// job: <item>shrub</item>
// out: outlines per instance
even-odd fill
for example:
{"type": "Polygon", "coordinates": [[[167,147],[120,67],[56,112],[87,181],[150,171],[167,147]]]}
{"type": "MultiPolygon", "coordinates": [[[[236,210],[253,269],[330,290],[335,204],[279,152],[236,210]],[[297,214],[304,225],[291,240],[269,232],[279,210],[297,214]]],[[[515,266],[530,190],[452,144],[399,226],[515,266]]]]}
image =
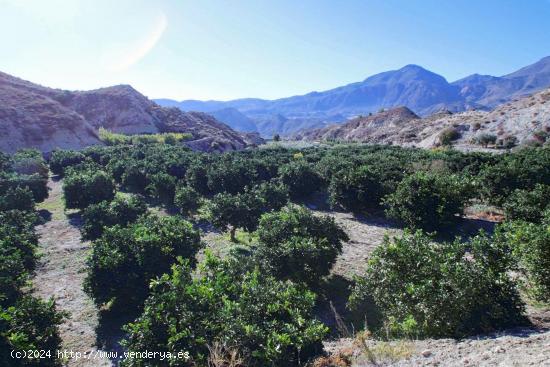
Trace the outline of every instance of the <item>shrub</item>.
{"type": "Polygon", "coordinates": [[[246,202],[247,196],[238,194],[234,195],[224,193],[220,193],[213,197],[208,206],[208,217],[214,226],[224,231],[230,230],[230,238],[232,242],[236,241],[235,234],[237,228],[242,228],[248,231],[253,231],[257,224],[255,218],[251,216],[251,211],[246,202]]]}
{"type": "Polygon", "coordinates": [[[175,192],[174,205],[179,209],[182,214],[186,215],[197,210],[199,206],[200,195],[192,188],[186,185],[178,185],[175,192]]]}
{"type": "MultiPolygon", "coordinates": [[[[26,262],[29,260],[26,255],[22,250],[15,247],[9,241],[13,238],[3,239],[0,240],[0,255],[2,259],[0,263],[0,306],[10,305],[21,296],[21,289],[26,283],[28,279],[28,271],[26,262]]],[[[32,267],[34,267],[34,257],[32,257],[32,267]]],[[[33,254],[31,251],[31,257],[33,254]]]]}
{"type": "Polygon", "coordinates": [[[193,163],[188,167],[185,178],[188,184],[192,188],[202,195],[206,195],[210,193],[208,186],[208,179],[207,172],[205,167],[199,163],[193,163]]]}
{"type": "Polygon", "coordinates": [[[64,179],[63,186],[65,204],[66,208],[74,208],[83,209],[89,205],[98,203],[102,201],[109,201],[113,199],[115,192],[115,187],[112,178],[102,171],[90,172],[76,173],[69,175],[64,179]]]}
{"type": "Polygon", "coordinates": [[[378,207],[385,192],[383,180],[373,167],[367,166],[362,166],[356,169],[344,170],[333,176],[328,189],[329,195],[329,201],[332,207],[339,206],[352,211],[359,211],[368,208],[378,207]]]}
{"type": "Polygon", "coordinates": [[[544,218],[541,224],[530,223],[519,221],[508,223],[501,228],[500,235],[500,240],[505,244],[512,248],[520,270],[524,276],[524,284],[528,294],[535,299],[544,302],[550,302],[550,210],[547,210],[544,218]]]}
{"type": "Polygon", "coordinates": [[[385,213],[390,217],[402,221],[408,226],[432,230],[451,224],[455,220],[457,215],[462,213],[464,204],[467,199],[465,184],[456,175],[447,175],[419,172],[406,177],[398,186],[396,191],[384,198],[384,204],[387,208],[385,213]]]}
{"type": "Polygon", "coordinates": [[[215,226],[223,230],[230,229],[231,240],[235,242],[235,232],[238,227],[250,232],[257,228],[260,216],[264,213],[279,209],[285,205],[288,201],[287,192],[285,188],[274,183],[263,183],[250,189],[248,188],[242,193],[234,195],[223,193],[215,195],[208,206],[209,218],[215,226]]]}
{"type": "MultiPolygon", "coordinates": [[[[11,258],[10,262],[6,259],[6,269],[15,269],[18,274],[24,275],[24,272],[30,272],[35,269],[36,259],[35,251],[37,246],[38,240],[33,228],[37,218],[35,214],[16,210],[0,213],[0,219],[2,223],[0,226],[0,247],[4,254],[14,254],[11,258]]],[[[8,279],[15,279],[16,277],[9,276],[8,279]]]]}
{"type": "Polygon", "coordinates": [[[257,232],[259,239],[257,251],[257,256],[267,267],[272,274],[281,279],[290,279],[297,282],[304,282],[311,286],[318,284],[324,276],[328,275],[337,257],[342,251],[342,241],[348,240],[347,236],[331,217],[317,217],[306,208],[288,206],[279,211],[265,214],[261,217],[257,232]]]}
{"type": "Polygon", "coordinates": [[[26,175],[22,175],[8,174],[6,175],[0,175],[0,195],[5,194],[9,189],[24,188],[28,188],[32,192],[33,198],[35,202],[42,202],[48,195],[47,178],[43,177],[38,174],[26,175]]]}
{"type": "Polygon", "coordinates": [[[91,240],[98,238],[102,235],[104,228],[116,225],[125,226],[136,221],[139,217],[147,212],[147,207],[143,199],[135,195],[130,196],[117,196],[112,202],[104,201],[96,204],[92,204],[85,208],[82,213],[83,224],[81,229],[83,238],[91,240]]]}
{"type": "Polygon", "coordinates": [[[0,196],[0,210],[5,211],[10,210],[33,211],[35,205],[33,195],[31,191],[27,188],[16,187],[15,189],[10,188],[4,195],[0,196]]]}
{"type": "Polygon", "coordinates": [[[13,162],[12,168],[17,174],[24,175],[31,175],[36,174],[42,177],[47,178],[49,174],[49,170],[47,165],[42,155],[38,150],[31,149],[19,150],[12,158],[13,162]]]}
{"type": "Polygon", "coordinates": [[[489,144],[495,144],[497,137],[496,135],[488,133],[480,133],[473,138],[473,142],[477,144],[481,145],[486,148],[489,144]]]}
{"type": "Polygon", "coordinates": [[[65,168],[82,162],[86,159],[85,155],[79,152],[67,150],[54,150],[49,160],[50,168],[53,173],[57,175],[63,176],[65,168]]]}
{"type": "Polygon", "coordinates": [[[253,166],[249,160],[237,159],[228,162],[222,161],[213,165],[208,169],[207,178],[208,179],[207,184],[210,193],[224,193],[236,194],[242,192],[246,186],[251,185],[256,179],[256,173],[253,166]]]}
{"type": "Polygon", "coordinates": [[[293,199],[302,199],[307,196],[320,189],[322,182],[320,177],[310,164],[301,159],[284,165],[279,168],[279,176],[284,184],[288,187],[290,196],[293,199]]]}
{"type": "Polygon", "coordinates": [[[173,177],[165,173],[158,173],[148,177],[148,181],[149,183],[146,189],[149,195],[160,200],[164,203],[171,206],[174,202],[176,179],[173,177]]]}
{"type": "Polygon", "coordinates": [[[127,167],[122,175],[121,180],[122,186],[128,190],[132,192],[139,193],[144,193],[147,186],[147,176],[146,171],[142,168],[136,165],[132,165],[127,167]]]}
{"type": "MultiPolygon", "coordinates": [[[[130,351],[153,350],[172,352],[189,351],[191,359],[186,362],[180,361],[178,365],[206,365],[209,353],[208,343],[223,345],[230,349],[238,348],[247,366],[277,366],[282,367],[299,366],[322,351],[322,339],[328,329],[313,317],[315,294],[289,282],[283,282],[261,272],[257,269],[243,270],[241,264],[234,260],[220,260],[208,257],[198,277],[191,277],[189,266],[185,263],[174,266],[170,275],[165,275],[153,283],[151,296],[147,300],[143,314],[133,323],[126,326],[128,337],[124,344],[130,351]]],[[[162,366],[164,362],[136,358],[124,360],[123,365],[127,367],[142,366],[162,366]]]]}
{"type": "Polygon", "coordinates": [[[59,335],[58,327],[62,321],[64,314],[57,312],[53,301],[45,302],[30,296],[23,296],[14,305],[0,310],[0,365],[5,366],[39,366],[50,367],[62,365],[62,360],[57,356],[57,352],[61,347],[61,339],[59,335]],[[44,358],[28,358],[14,359],[10,354],[11,350],[24,351],[43,351],[50,354],[41,354],[44,358]]]}
{"type": "Polygon", "coordinates": [[[483,197],[493,204],[501,206],[514,189],[523,189],[527,190],[532,189],[538,184],[543,184],[550,185],[550,149],[530,148],[524,148],[514,153],[499,155],[496,162],[489,162],[483,165],[479,173],[479,181],[482,186],[482,191],[483,197]]]}
{"type": "Polygon", "coordinates": [[[503,139],[498,139],[497,142],[497,146],[500,148],[506,149],[510,149],[514,147],[518,144],[518,140],[516,136],[511,135],[507,135],[502,138],[503,139]]]}
{"type": "Polygon", "coordinates": [[[511,265],[511,257],[506,248],[499,245],[483,234],[471,239],[470,243],[462,243],[457,240],[451,243],[434,243],[430,237],[419,231],[412,233],[406,231],[402,237],[391,240],[386,238],[383,245],[377,248],[370,258],[365,276],[357,279],[350,301],[352,307],[371,296],[383,317],[384,325],[392,336],[425,337],[461,337],[480,332],[486,332],[518,324],[523,320],[521,316],[523,309],[517,290],[506,274],[511,265]]]}
{"type": "Polygon", "coordinates": [[[190,223],[178,217],[163,217],[150,216],[142,218],[137,222],[126,228],[119,226],[105,228],[102,237],[95,241],[88,262],[89,267],[85,281],[85,289],[99,306],[114,299],[120,307],[138,307],[148,294],[150,281],[160,275],[167,272],[178,256],[187,259],[193,265],[195,256],[200,247],[200,239],[198,231],[194,230],[190,223]]]}
{"type": "Polygon", "coordinates": [[[515,220],[519,219],[532,222],[540,222],[543,216],[544,210],[550,206],[550,185],[537,184],[533,190],[527,190],[517,189],[509,196],[504,204],[504,208],[506,213],[507,219],[515,220]]]}
{"type": "Polygon", "coordinates": [[[442,130],[438,136],[438,141],[440,145],[447,146],[452,144],[452,142],[460,138],[460,134],[458,130],[453,127],[449,127],[442,130]]]}
{"type": "Polygon", "coordinates": [[[182,141],[188,140],[192,138],[192,134],[186,133],[172,133],[150,134],[124,135],[112,132],[103,128],[99,128],[99,138],[107,145],[118,145],[141,144],[154,144],[154,143],[174,145],[182,141]]]}

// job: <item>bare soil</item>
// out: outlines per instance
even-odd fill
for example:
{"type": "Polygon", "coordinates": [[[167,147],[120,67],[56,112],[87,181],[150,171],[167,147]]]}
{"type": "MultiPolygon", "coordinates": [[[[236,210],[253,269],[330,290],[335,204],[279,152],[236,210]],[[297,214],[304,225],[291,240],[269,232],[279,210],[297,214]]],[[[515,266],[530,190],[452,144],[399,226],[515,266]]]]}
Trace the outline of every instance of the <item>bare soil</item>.
{"type": "Polygon", "coordinates": [[[33,283],[35,294],[44,299],[54,298],[58,310],[67,312],[68,316],[60,327],[60,331],[63,342],[62,349],[89,355],[91,359],[67,359],[67,366],[73,367],[94,366],[112,366],[110,359],[93,359],[97,350],[96,343],[96,329],[98,325],[98,312],[93,302],[83,290],[82,284],[85,277],[85,260],[90,249],[90,242],[82,242],[78,227],[80,219],[75,215],[66,215],[64,209],[61,182],[50,179],[48,185],[50,189],[50,195],[38,208],[45,219],[45,223],[36,227],[39,238],[41,256],[33,283]]]}

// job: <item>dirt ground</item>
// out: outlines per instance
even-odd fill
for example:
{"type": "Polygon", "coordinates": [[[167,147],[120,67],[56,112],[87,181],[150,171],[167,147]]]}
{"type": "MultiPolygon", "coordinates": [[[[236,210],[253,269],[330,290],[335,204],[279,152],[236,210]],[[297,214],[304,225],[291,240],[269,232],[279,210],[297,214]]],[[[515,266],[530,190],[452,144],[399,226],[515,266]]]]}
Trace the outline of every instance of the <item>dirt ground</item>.
{"type": "Polygon", "coordinates": [[[99,358],[96,346],[96,328],[98,324],[98,312],[92,300],[83,292],[82,285],[85,275],[84,271],[86,266],[85,261],[90,246],[90,242],[82,242],[80,237],[78,217],[64,214],[61,182],[50,180],[48,184],[50,191],[49,197],[37,206],[41,214],[45,219],[45,223],[36,227],[39,239],[41,257],[33,281],[34,293],[44,299],[54,298],[58,310],[67,312],[69,316],[60,327],[61,337],[63,341],[62,347],[67,351],[80,352],[83,357],[79,361],[74,358],[67,358],[67,366],[75,367],[92,366],[111,366],[112,364],[108,358],[99,358]]]}

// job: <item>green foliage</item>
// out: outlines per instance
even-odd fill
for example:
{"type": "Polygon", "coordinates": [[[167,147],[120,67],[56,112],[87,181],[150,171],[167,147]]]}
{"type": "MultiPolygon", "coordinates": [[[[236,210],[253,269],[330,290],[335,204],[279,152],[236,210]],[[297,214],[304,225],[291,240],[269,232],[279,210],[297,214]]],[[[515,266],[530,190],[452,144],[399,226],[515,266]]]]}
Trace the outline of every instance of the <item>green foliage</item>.
{"type": "Polygon", "coordinates": [[[517,152],[499,155],[497,162],[488,162],[482,166],[478,176],[482,189],[481,192],[484,199],[495,205],[501,205],[511,193],[516,189],[530,190],[534,188],[536,184],[541,184],[550,185],[550,149],[540,148],[523,148],[517,152]]]}
{"type": "MultiPolygon", "coordinates": [[[[298,366],[322,351],[322,339],[328,329],[313,317],[315,294],[289,282],[283,282],[256,269],[243,269],[242,263],[236,260],[219,260],[209,256],[202,266],[200,276],[190,277],[190,268],[185,262],[174,266],[170,275],[165,275],[153,283],[151,295],[147,301],[143,313],[137,320],[126,327],[128,337],[125,344],[129,351],[151,350],[176,352],[189,351],[191,359],[187,362],[179,361],[173,365],[206,365],[209,352],[207,346],[216,343],[240,350],[247,366],[276,366],[283,367],[298,366]]],[[[127,359],[124,363],[125,367],[157,366],[166,365],[157,360],[127,359]]]]}
{"type": "Polygon", "coordinates": [[[504,224],[501,229],[499,239],[503,244],[511,247],[518,263],[518,267],[524,276],[525,282],[525,288],[530,296],[537,300],[545,302],[550,302],[550,210],[547,210],[541,224],[518,221],[504,224]]]}
{"type": "Polygon", "coordinates": [[[187,170],[185,179],[189,186],[199,193],[203,195],[209,194],[208,181],[207,170],[203,165],[198,162],[193,162],[195,163],[191,163],[187,170]]]}
{"type": "Polygon", "coordinates": [[[450,224],[456,220],[456,216],[462,213],[464,204],[468,197],[465,183],[457,175],[448,175],[419,172],[408,176],[400,182],[395,192],[387,196],[384,200],[384,204],[387,208],[385,213],[390,217],[402,221],[408,226],[415,228],[421,228],[429,230],[434,230],[450,224]]]}
{"type": "Polygon", "coordinates": [[[16,187],[15,189],[9,188],[5,194],[0,197],[0,211],[14,210],[29,211],[34,211],[34,198],[32,192],[27,188],[16,187]]]}
{"type": "Polygon", "coordinates": [[[288,206],[279,211],[265,214],[261,218],[257,232],[260,241],[257,247],[257,255],[260,260],[273,275],[280,279],[290,279],[296,282],[304,282],[312,287],[318,284],[324,276],[328,275],[337,257],[342,251],[342,241],[348,240],[347,236],[331,217],[318,217],[306,208],[293,206],[288,206]]]}
{"type": "Polygon", "coordinates": [[[63,187],[65,203],[66,208],[74,208],[83,209],[90,205],[105,201],[109,201],[113,199],[115,192],[115,187],[112,178],[103,171],[86,171],[81,173],[74,173],[67,176],[63,182],[63,187]]]}
{"type": "Polygon", "coordinates": [[[105,228],[102,237],[95,241],[92,249],[92,253],[88,261],[89,266],[85,283],[85,289],[99,306],[115,299],[120,307],[138,307],[148,294],[150,281],[156,277],[167,272],[178,256],[187,259],[194,265],[194,258],[201,245],[198,231],[194,230],[190,223],[178,217],[164,217],[149,216],[141,218],[135,223],[125,228],[118,226],[105,228]]]}
{"type": "Polygon", "coordinates": [[[7,173],[1,174],[0,172],[0,194],[3,195],[10,189],[23,188],[27,188],[31,191],[35,202],[42,202],[48,195],[47,178],[38,174],[26,175],[21,175],[14,173],[7,173]]]}
{"type": "Polygon", "coordinates": [[[214,196],[210,202],[208,208],[209,218],[214,225],[223,230],[231,229],[231,240],[235,242],[235,229],[241,228],[247,231],[253,231],[257,228],[260,217],[263,213],[279,209],[287,203],[288,199],[286,189],[274,183],[263,183],[250,189],[246,189],[243,193],[233,195],[225,193],[221,193],[214,196]]]}
{"type": "Polygon", "coordinates": [[[54,174],[58,175],[63,176],[65,168],[75,165],[82,162],[86,159],[86,156],[80,152],[67,150],[56,150],[53,151],[49,160],[50,169],[54,174]]]}
{"type": "Polygon", "coordinates": [[[114,133],[100,127],[99,132],[99,137],[106,145],[123,145],[152,144],[156,143],[173,145],[190,139],[192,138],[192,134],[186,133],[169,133],[147,134],[126,135],[114,133]]]}
{"type": "Polygon", "coordinates": [[[148,183],[147,176],[145,169],[137,165],[131,165],[127,166],[122,175],[122,186],[126,189],[132,192],[139,193],[144,193],[148,183]]]}
{"type": "Polygon", "coordinates": [[[0,212],[0,255],[2,259],[0,263],[0,305],[8,305],[13,303],[20,294],[20,290],[28,278],[28,274],[34,270],[36,262],[36,249],[38,240],[33,228],[37,217],[33,214],[16,210],[11,211],[0,212]]]}
{"type": "Polygon", "coordinates": [[[146,192],[153,197],[159,200],[168,205],[172,205],[174,202],[175,189],[176,183],[176,179],[166,173],[158,173],[152,175],[148,177],[148,185],[146,188],[146,192]]]}
{"type": "Polygon", "coordinates": [[[47,178],[49,174],[49,170],[47,165],[42,155],[38,150],[30,149],[24,149],[26,150],[21,150],[15,153],[12,158],[13,161],[12,168],[17,174],[24,175],[33,175],[35,174],[41,177],[47,178]]]}
{"type": "Polygon", "coordinates": [[[482,147],[486,147],[490,144],[495,144],[497,140],[497,136],[493,134],[487,133],[480,133],[473,138],[473,142],[477,144],[484,146],[482,147]]]}
{"type": "Polygon", "coordinates": [[[143,199],[135,195],[129,196],[116,196],[113,201],[103,201],[99,203],[90,205],[83,210],[82,214],[83,224],[81,229],[83,238],[91,240],[95,239],[101,236],[105,227],[110,227],[116,225],[125,226],[136,221],[139,217],[147,212],[147,207],[143,199]]]}
{"type": "Polygon", "coordinates": [[[282,181],[289,189],[289,194],[292,199],[302,199],[320,189],[322,182],[321,178],[311,165],[302,159],[300,159],[284,165],[279,168],[279,175],[282,181]]]}
{"type": "Polygon", "coordinates": [[[12,306],[0,310],[0,365],[4,366],[23,367],[31,366],[40,367],[62,366],[62,361],[57,356],[57,352],[61,347],[61,339],[59,335],[58,327],[62,321],[64,314],[57,312],[55,304],[52,300],[45,302],[30,296],[23,296],[12,306]],[[10,354],[11,350],[22,351],[42,351],[49,354],[40,354],[43,358],[13,358],[10,354]]]}
{"type": "Polygon", "coordinates": [[[174,200],[174,204],[180,211],[183,215],[187,215],[195,211],[199,208],[199,204],[200,196],[192,187],[185,185],[179,184],[176,189],[174,200]]]}
{"type": "Polygon", "coordinates": [[[368,165],[364,165],[354,169],[347,169],[340,171],[332,176],[328,190],[329,194],[329,201],[332,207],[340,206],[348,210],[354,211],[358,211],[370,208],[377,208],[380,204],[381,200],[385,194],[389,193],[394,185],[394,177],[391,177],[390,170],[368,165]]]}
{"type": "Polygon", "coordinates": [[[391,336],[426,337],[460,337],[481,332],[487,332],[515,325],[522,321],[523,305],[513,282],[509,279],[507,272],[511,266],[511,256],[506,246],[501,246],[483,234],[471,239],[470,243],[461,243],[458,239],[451,243],[434,243],[430,237],[419,231],[414,233],[407,232],[401,237],[390,240],[386,237],[384,244],[376,249],[370,258],[365,276],[357,279],[350,301],[352,308],[368,297],[373,298],[377,307],[382,314],[385,328],[391,336]]]}
{"type": "Polygon", "coordinates": [[[252,163],[242,159],[236,159],[231,161],[231,164],[226,164],[229,162],[222,160],[216,164],[210,166],[207,173],[207,184],[210,193],[225,193],[236,194],[243,191],[245,187],[251,185],[256,179],[256,173],[252,163]]]}
{"type": "MultiPolygon", "coordinates": [[[[59,336],[58,327],[63,316],[56,311],[53,301],[44,302],[28,295],[30,275],[35,268],[37,256],[36,251],[38,240],[34,227],[39,218],[34,211],[34,201],[32,192],[25,186],[14,185],[8,188],[0,199],[0,352],[0,366],[61,366],[61,361],[57,359],[56,350],[60,348],[61,341],[59,336]],[[19,351],[38,350],[51,350],[51,359],[15,359],[9,354],[13,350],[19,351]]],[[[36,153],[26,151],[12,161],[13,165],[1,163],[12,179],[16,181],[21,179],[20,174],[13,172],[8,172],[16,165],[17,160],[36,159],[36,153]]],[[[25,164],[18,166],[26,169],[32,166],[25,164]]],[[[44,177],[37,173],[32,176],[44,177]]]]}
{"type": "Polygon", "coordinates": [[[540,222],[543,216],[544,210],[550,207],[550,185],[536,184],[532,190],[527,190],[517,189],[505,200],[504,207],[506,213],[507,219],[514,220],[519,220],[517,219],[533,222],[540,222]]]}

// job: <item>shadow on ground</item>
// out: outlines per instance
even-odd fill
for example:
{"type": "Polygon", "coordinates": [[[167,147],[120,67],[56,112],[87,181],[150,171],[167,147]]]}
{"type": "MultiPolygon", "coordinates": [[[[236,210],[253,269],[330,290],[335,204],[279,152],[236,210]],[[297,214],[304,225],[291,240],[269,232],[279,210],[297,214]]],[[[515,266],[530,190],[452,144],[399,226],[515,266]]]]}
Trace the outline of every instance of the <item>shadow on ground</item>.
{"type": "Polygon", "coordinates": [[[339,275],[332,274],[320,287],[318,302],[315,311],[318,318],[326,325],[330,328],[330,338],[353,337],[357,331],[365,329],[367,325],[376,328],[381,325],[381,316],[372,300],[367,300],[353,310],[347,308],[347,301],[351,293],[353,282],[339,275]]]}
{"type": "Polygon", "coordinates": [[[49,222],[52,218],[52,213],[48,210],[44,209],[40,209],[39,211],[38,209],[38,214],[41,219],[42,223],[44,223],[49,222]]]}
{"type": "Polygon", "coordinates": [[[115,352],[120,358],[112,358],[113,354],[110,353],[112,366],[118,366],[121,359],[122,354],[124,350],[120,343],[125,336],[125,332],[121,329],[124,325],[135,320],[138,316],[138,312],[123,312],[122,310],[116,311],[100,310],[98,314],[98,324],[96,328],[96,344],[98,348],[105,352],[115,352]]]}

